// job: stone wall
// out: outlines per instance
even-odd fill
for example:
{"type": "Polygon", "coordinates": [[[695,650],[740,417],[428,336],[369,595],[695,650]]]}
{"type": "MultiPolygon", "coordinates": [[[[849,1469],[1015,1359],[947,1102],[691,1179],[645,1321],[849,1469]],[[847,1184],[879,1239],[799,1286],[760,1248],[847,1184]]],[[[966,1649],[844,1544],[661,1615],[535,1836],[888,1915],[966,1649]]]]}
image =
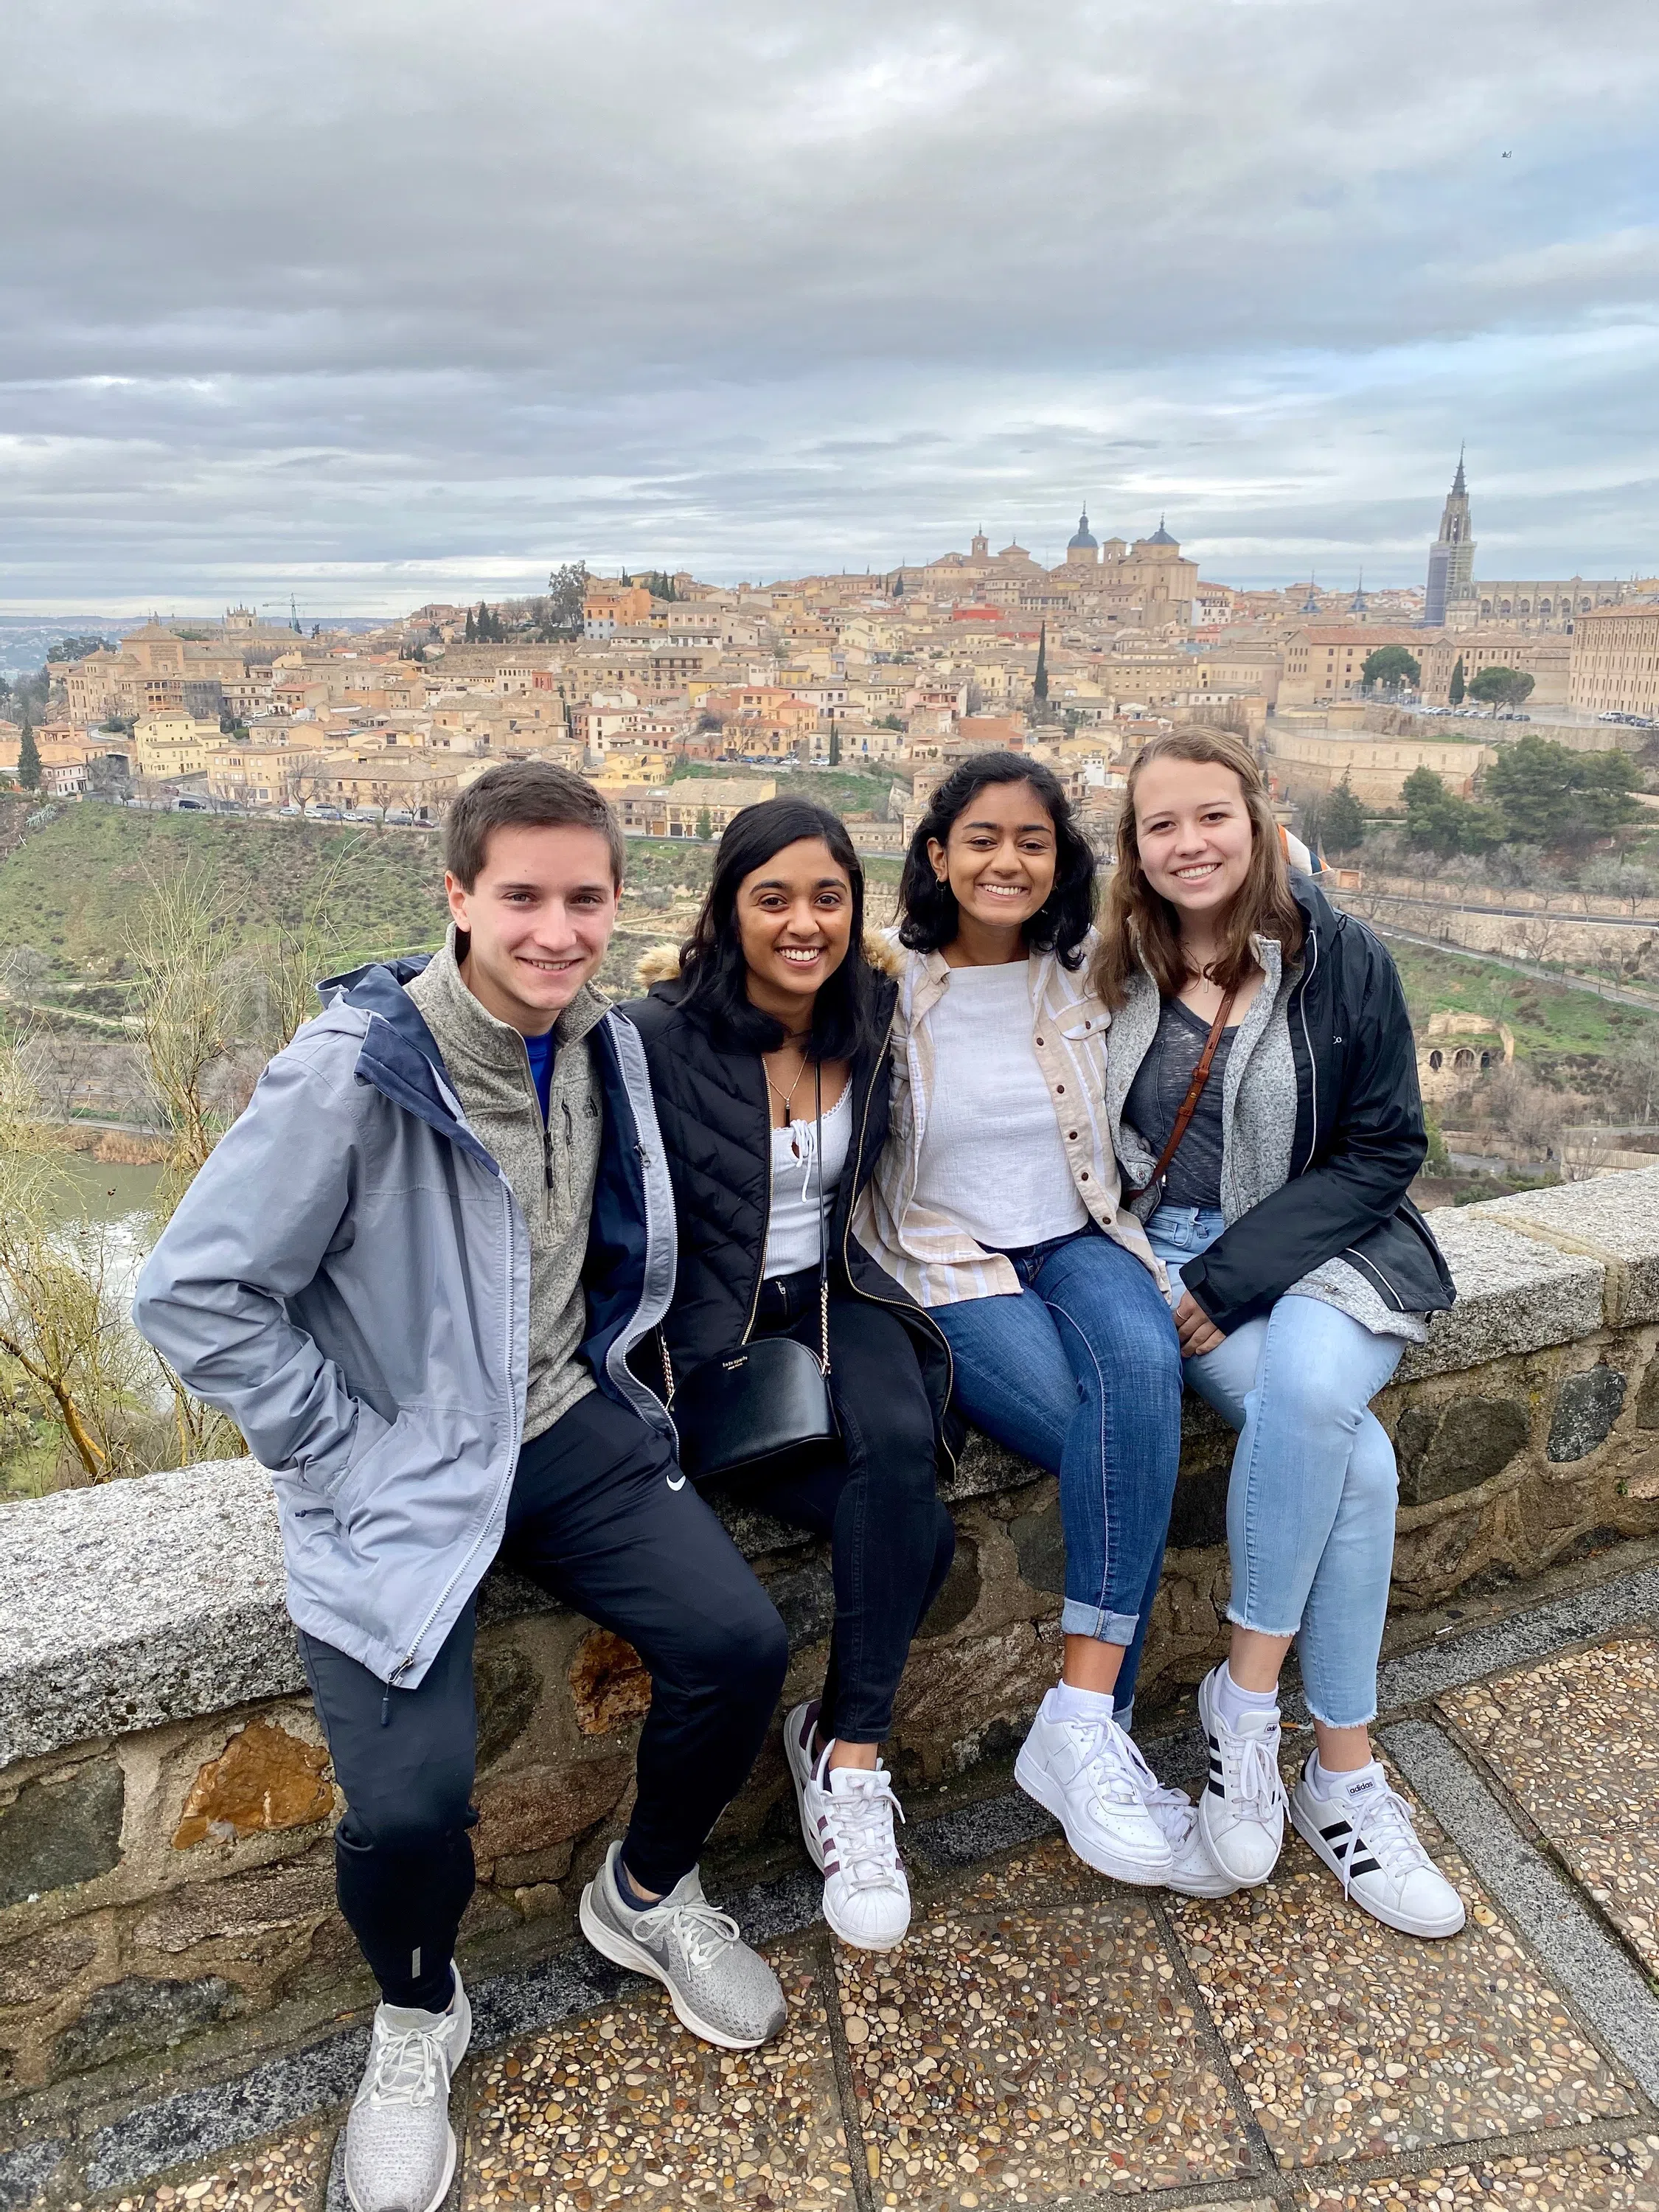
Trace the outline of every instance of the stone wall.
{"type": "MultiPolygon", "coordinates": [[[[243,1461],[0,1508],[0,2101],[58,2082],[115,2094],[188,2045],[195,2057],[261,2038],[292,2038],[368,2001],[370,1986],[333,1907],[330,1833],[338,1802],[283,1608],[280,1556],[264,1476],[243,1461]]],[[[1528,1578],[1579,1545],[1659,1530],[1659,1170],[1437,1215],[1462,1296],[1377,1404],[1401,1460],[1395,1605],[1420,1608],[1492,1577],[1528,1578]]],[[[613,1637],[502,1577],[488,1585],[479,1649],[479,1885],[462,1954],[483,1970],[536,1957],[570,1929],[578,1889],[629,1811],[634,1741],[648,1686],[634,1653],[613,1637]]],[[[1056,1664],[1062,1552],[1055,1484],[976,1439],[953,1484],[958,1558],[906,1672],[890,1756],[902,1791],[974,1787],[973,1769],[1012,1751],[1056,1664]]],[[[1194,1680],[1221,1648],[1229,1432],[1191,1403],[1170,1554],[1142,1676],[1146,1703],[1194,1680]]],[[[833,1607],[823,1548],[755,1515],[731,1519],[788,1624],[793,1654],[787,1697],[817,1686],[833,1607]]],[[[709,1854],[728,1881],[791,1863],[799,1850],[775,1736],[709,1854]]]]}

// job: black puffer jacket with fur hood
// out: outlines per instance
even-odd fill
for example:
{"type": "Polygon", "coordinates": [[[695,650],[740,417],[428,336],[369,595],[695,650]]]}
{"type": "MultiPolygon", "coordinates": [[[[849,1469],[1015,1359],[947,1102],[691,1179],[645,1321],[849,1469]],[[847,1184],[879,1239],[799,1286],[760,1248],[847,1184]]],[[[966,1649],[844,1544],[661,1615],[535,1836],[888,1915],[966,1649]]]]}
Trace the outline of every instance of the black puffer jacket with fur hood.
{"type": "MultiPolygon", "coordinates": [[[[762,1060],[756,1052],[728,1049],[685,1005],[677,948],[666,945],[647,954],[636,971],[648,994],[621,1008],[642,1036],[676,1202],[679,1261],[674,1297],[662,1332],[677,1381],[702,1362],[730,1351],[747,1337],[760,1295],[770,1206],[771,1112],[762,1060]]],[[[854,1130],[847,1164],[831,1212],[829,1237],[832,1285],[896,1310],[915,1346],[941,1443],[940,1472],[949,1467],[959,1430],[945,1431],[951,1366],[944,1339],[928,1316],[871,1257],[851,1232],[852,1207],[874,1170],[888,1133],[890,1086],[885,1042],[855,1057],[850,1069],[854,1130]]],[[[896,996],[891,947],[874,933],[866,933],[865,953],[881,975],[874,1010],[878,1033],[885,1038],[896,996]]],[[[661,1390],[660,1351],[653,1338],[640,1346],[634,1358],[643,1380],[661,1390]]]]}

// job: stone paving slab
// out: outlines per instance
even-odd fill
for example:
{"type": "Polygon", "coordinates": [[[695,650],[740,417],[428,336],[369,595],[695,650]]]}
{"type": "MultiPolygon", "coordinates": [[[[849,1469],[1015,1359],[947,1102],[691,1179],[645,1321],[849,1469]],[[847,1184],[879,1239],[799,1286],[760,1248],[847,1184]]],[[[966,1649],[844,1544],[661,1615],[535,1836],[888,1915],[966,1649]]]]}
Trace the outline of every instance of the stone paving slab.
{"type": "Polygon", "coordinates": [[[594,2212],[622,2203],[664,2209],[705,2202],[739,2205],[752,2212],[826,2212],[854,2203],[851,2160],[840,2114],[823,1972],[799,1946],[772,1954],[790,2005],[790,2026],[775,2043],[757,2053],[725,2054],[702,2044],[681,2028],[659,1990],[530,2040],[494,2058],[473,2076],[463,2196],[468,2207],[534,2204],[553,2212],[594,2212]]]}
{"type": "Polygon", "coordinates": [[[1659,1857],[1652,1841],[1659,1831],[1659,1638],[1647,1634],[1615,1638],[1594,1648],[1441,1697],[1440,1710],[1486,1759],[1577,1879],[1619,1929],[1650,1973],[1659,1974],[1659,1857]]]}
{"type": "Polygon", "coordinates": [[[836,1946],[835,1971],[874,2202],[916,2212],[949,2212],[994,2203],[1048,2204],[1127,2189],[1158,2189],[1223,2180],[1252,2172],[1251,2144],[1144,1896],[1096,1877],[1055,1840],[1006,1860],[921,1910],[902,1950],[879,1957],[836,1946]]]}
{"type": "Polygon", "coordinates": [[[1659,2212],[1659,2136],[1644,2136],[1606,2145],[1577,2147],[1534,2156],[1477,2160],[1432,2168],[1426,2172],[1373,2179],[1355,2186],[1333,2185],[1324,2179],[1297,2186],[1297,2202],[1311,2212],[1659,2212]]]}
{"type": "Polygon", "coordinates": [[[1341,2160],[1378,2160],[1426,2148],[1641,2114],[1641,2102],[1589,2042],[1432,1820],[1419,1808],[1419,1832],[1469,1906],[1468,1927],[1447,1942],[1418,1942],[1393,1934],[1344,1899],[1335,1881],[1291,1831],[1274,1878],[1264,1887],[1217,1901],[1175,1900],[1170,1919],[1252,2107],[1280,2166],[1293,2169],[1341,2160]]]}

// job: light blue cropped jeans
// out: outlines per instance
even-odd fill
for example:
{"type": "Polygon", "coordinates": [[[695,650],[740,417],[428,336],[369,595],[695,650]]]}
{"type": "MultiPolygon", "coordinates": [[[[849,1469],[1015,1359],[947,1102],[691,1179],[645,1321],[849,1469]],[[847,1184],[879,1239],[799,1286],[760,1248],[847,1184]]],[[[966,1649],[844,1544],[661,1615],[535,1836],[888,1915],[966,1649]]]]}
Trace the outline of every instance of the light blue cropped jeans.
{"type": "MultiPolygon", "coordinates": [[[[1232,1582],[1228,1619],[1267,1636],[1296,1636],[1304,1692],[1313,1717],[1332,1728],[1362,1726],[1376,1717],[1376,1671],[1392,1571],[1398,1475],[1392,1444],[1369,1404],[1392,1376],[1405,1348],[1402,1339],[1376,1335],[1347,1314],[1313,1298],[1285,1294],[1266,1316],[1243,1324],[1208,1354],[1184,1362],[1185,1378],[1238,1432],[1226,1507],[1232,1582]]],[[[1147,1222],[1147,1234],[1178,1295],[1181,1267],[1213,1243],[1226,1224],[1219,1210],[1164,1206],[1147,1222]]]]}

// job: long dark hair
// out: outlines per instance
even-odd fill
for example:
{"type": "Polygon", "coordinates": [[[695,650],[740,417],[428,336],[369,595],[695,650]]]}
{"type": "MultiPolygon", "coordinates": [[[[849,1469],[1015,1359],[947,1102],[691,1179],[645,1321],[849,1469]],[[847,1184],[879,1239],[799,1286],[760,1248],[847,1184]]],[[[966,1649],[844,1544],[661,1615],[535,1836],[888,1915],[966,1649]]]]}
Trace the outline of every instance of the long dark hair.
{"type": "Polygon", "coordinates": [[[946,846],[951,826],[988,785],[1029,783],[1052,819],[1056,842],[1054,884],[1043,905],[1024,927],[1028,950],[1053,952],[1068,971],[1079,966],[1094,914],[1094,854],[1075,826],[1071,806],[1058,780],[1048,767],[1007,750],[976,753],[960,763],[934,791],[907,854],[899,894],[899,939],[908,948],[925,951],[942,951],[957,934],[958,903],[948,882],[937,878],[928,851],[930,840],[946,846]]]}
{"type": "Polygon", "coordinates": [[[687,987],[683,1004],[730,1047],[764,1053],[781,1047],[786,1034],[781,1023],[751,1003],[747,994],[745,962],[734,907],[742,882],[781,849],[802,840],[821,840],[850,882],[852,907],[850,941],[845,959],[819,989],[814,1002],[809,1056],[819,1060],[848,1059],[875,1042],[875,978],[863,951],[865,886],[863,869],[842,822],[827,809],[806,799],[781,796],[748,806],[734,816],[719,842],[711,884],[691,934],[681,947],[681,968],[687,987]]]}
{"type": "Polygon", "coordinates": [[[1245,878],[1219,927],[1220,957],[1205,971],[1224,991],[1236,989],[1256,964],[1252,939],[1258,935],[1276,939],[1287,963],[1300,955],[1304,932],[1302,915],[1291,892],[1285,851],[1262,770],[1247,744],[1229,732],[1194,727],[1164,733],[1148,741],[1130,769],[1117,830],[1117,864],[1109,884],[1100,947],[1090,980],[1097,994],[1114,1011],[1124,1003],[1130,979],[1145,963],[1164,998],[1178,997],[1191,973],[1180,942],[1179,917],[1174,905],[1153,890],[1140,863],[1134,802],[1141,772],[1158,761],[1175,760],[1225,769],[1237,776],[1252,829],[1252,855],[1245,878]]]}

